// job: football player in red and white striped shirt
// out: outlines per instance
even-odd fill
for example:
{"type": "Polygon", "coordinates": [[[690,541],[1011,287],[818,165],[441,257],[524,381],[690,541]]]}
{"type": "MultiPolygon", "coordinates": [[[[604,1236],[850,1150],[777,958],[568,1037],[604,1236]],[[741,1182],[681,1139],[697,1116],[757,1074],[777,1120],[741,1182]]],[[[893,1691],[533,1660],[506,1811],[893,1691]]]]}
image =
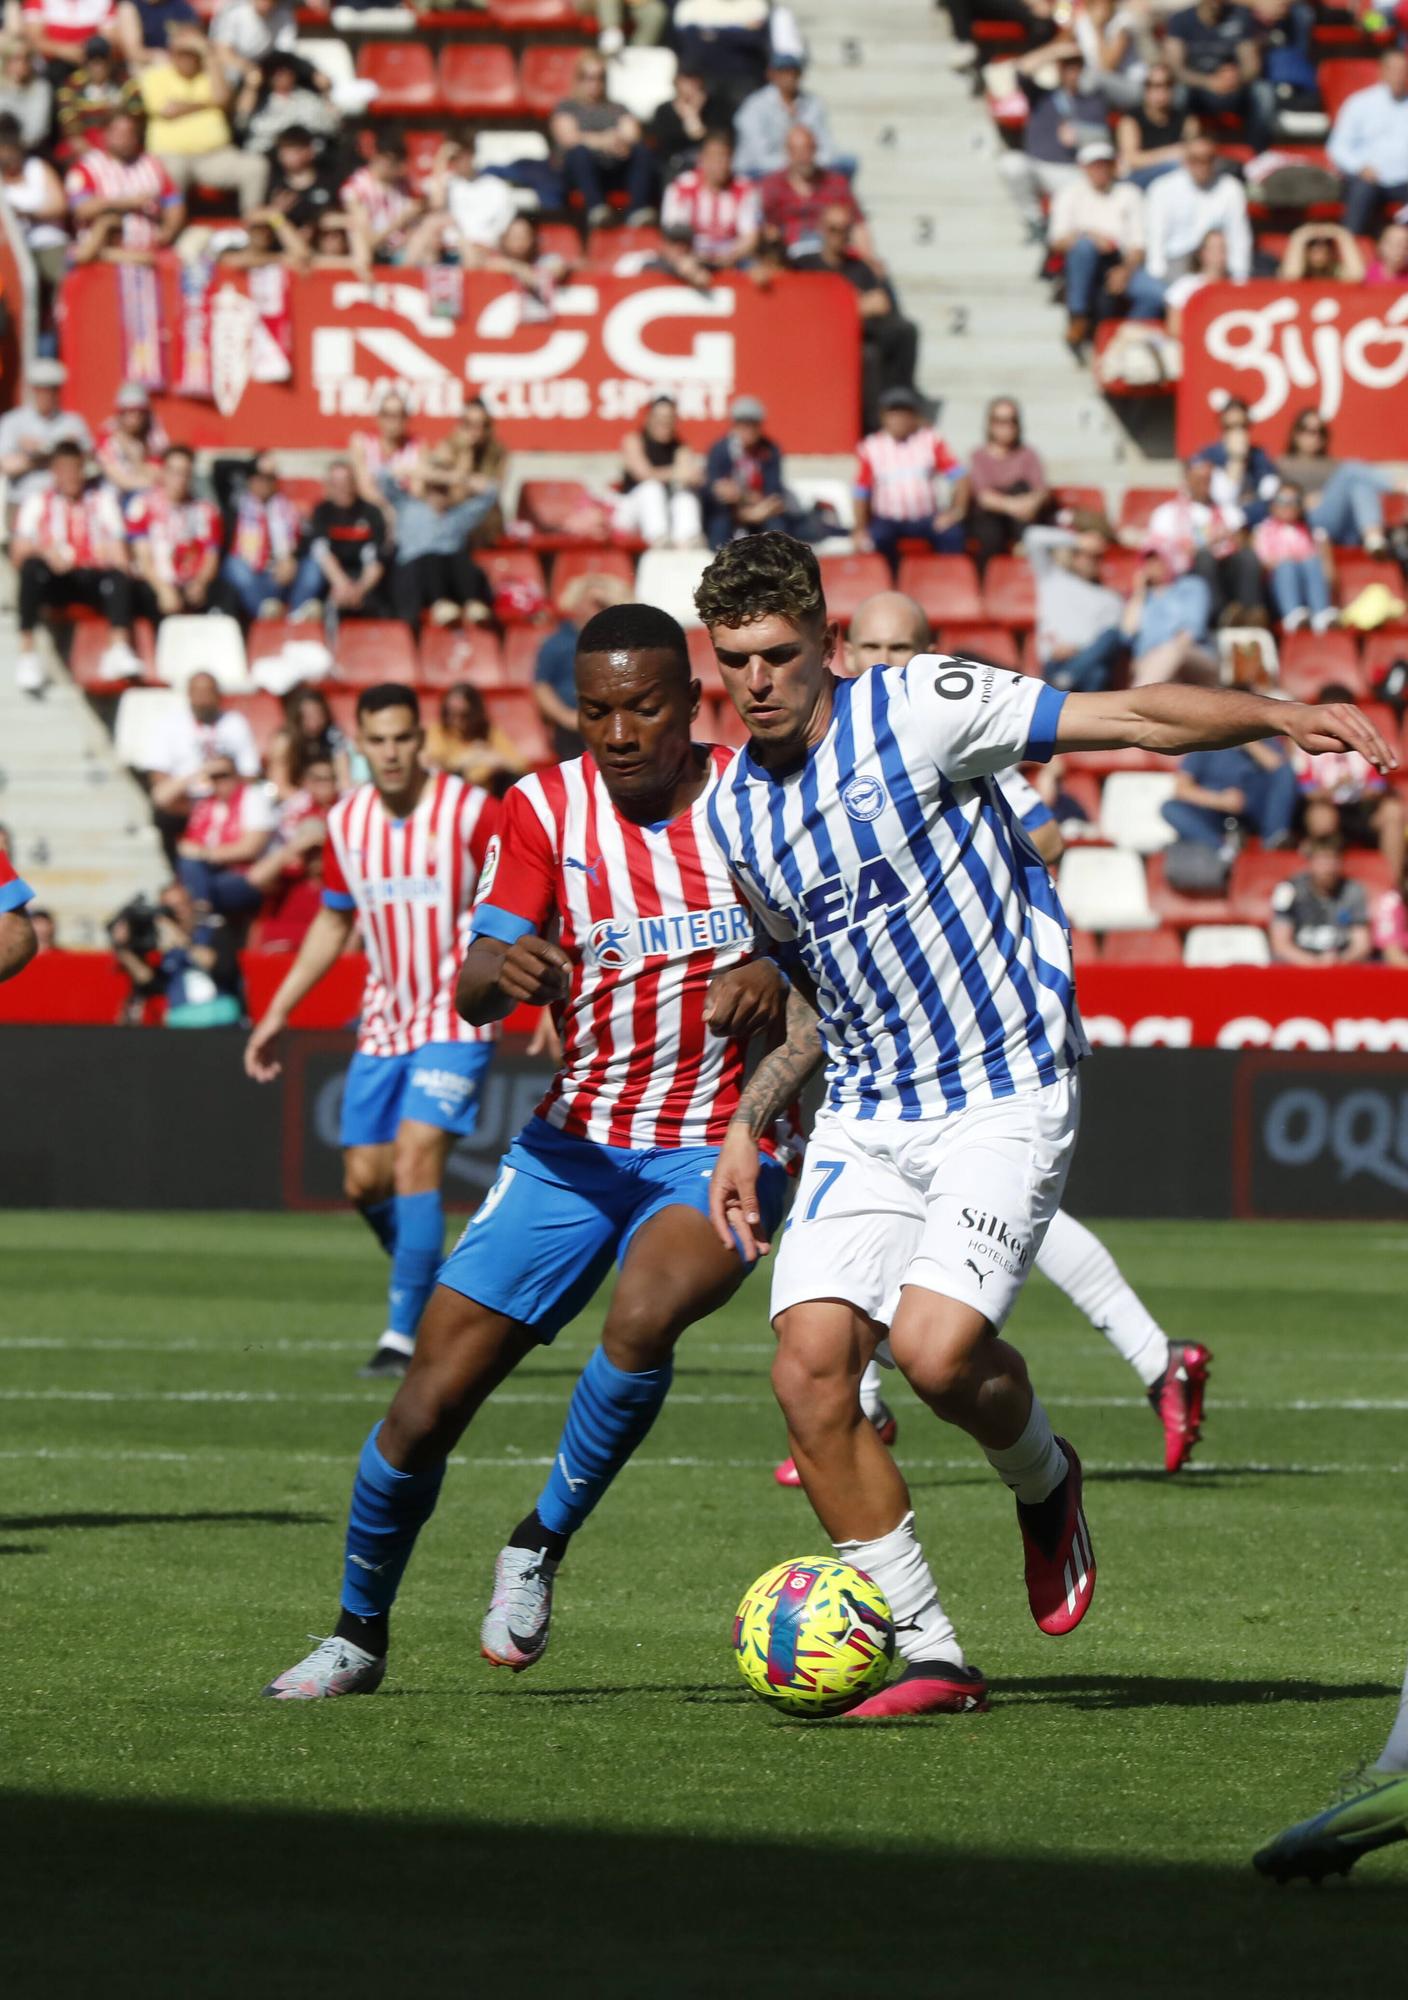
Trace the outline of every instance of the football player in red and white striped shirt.
{"type": "Polygon", "coordinates": [[[129,504],[126,520],[137,572],[150,598],[145,614],[163,616],[206,609],[220,562],[221,522],[214,505],[196,496],[193,489],[194,454],[186,445],[172,444],[163,451],[158,486],[136,496],[129,504]]]}
{"type": "Polygon", "coordinates": [[[141,675],[141,664],[129,643],[134,607],[123,520],[117,501],[106,487],[87,485],[84,452],[78,444],[64,439],[54,447],[50,462],[52,486],[23,500],[14,523],[10,555],[19,572],[18,613],[21,646],[15,673],[23,692],[40,694],[48,677],[33,640],[43,611],[80,605],[104,614],[113,628],[113,643],[105,650],[100,672],[114,681],[141,675]]]}
{"type": "MultiPolygon", "coordinates": [[[[548,1343],[588,1302],[615,1261],[620,1268],[601,1341],[577,1383],[546,1488],[498,1558],[494,1594],[480,1637],[485,1657],[518,1670],[533,1665],[547,1647],[553,1577],[568,1541],[649,1429],[669,1389],[672,1351],[680,1332],[727,1301],[745,1274],[742,1256],[710,1234],[708,1180],[741,1085],[746,1035],[780,1013],[781,981],[770,963],[752,963],[754,929],[710,843],[705,812],[730,755],[690,740],[699,699],[682,630],[664,612],[633,603],[598,613],[581,630],[576,660],[580,726],[589,754],[515,786],[482,878],[457,1000],[470,1021],[496,1022],[520,1004],[557,1006],[566,1046],[561,1074],[504,1157],[498,1180],[441,1271],[407,1380],[364,1446],[352,1495],[340,1617],[333,1636],[264,1690],[277,1699],[306,1699],[373,1691],[385,1674],[390,1609],[417,1535],[434,1506],[446,1458],[483,1401],[535,1345],[548,1343]]],[[[775,1220],[781,1209],[787,1174],[770,1158],[760,1165],[760,1191],[775,1220]]]]}
{"type": "Polygon", "coordinates": [[[129,112],[118,112],[108,122],[104,149],[94,148],[83,154],[66,176],[65,189],[75,227],[93,234],[79,240],[78,255],[101,256],[105,248],[149,252],[170,245],[184,224],[185,205],[161,162],[143,150],[143,129],[140,120],[129,112]]]}
{"type": "Polygon", "coordinates": [[[427,202],[417,190],[409,169],[405,140],[394,131],[379,132],[370,161],[353,173],[341,188],[340,205],[351,221],[354,253],[360,266],[367,272],[373,265],[409,262],[413,229],[426,215],[427,202]]]}
{"type": "Polygon", "coordinates": [[[915,390],[896,387],[880,396],[881,428],[864,439],[858,449],[856,492],[856,547],[879,551],[896,567],[901,539],[925,540],[936,551],[962,551],[965,541],[963,525],[968,503],[968,478],[944,439],[924,421],[922,400],[915,390]],[[947,495],[941,504],[934,484],[939,477],[952,481],[947,495]]]}
{"type": "Polygon", "coordinates": [[[454,1011],[454,983],[469,935],[469,909],[497,820],[497,804],[480,788],[421,766],[424,738],[414,691],[389,683],[364,690],[357,701],[358,744],[372,771],[372,780],[346,795],[330,810],[323,859],[323,907],[309,929],[293,966],[249,1039],[244,1057],[247,1074],[266,1082],[278,1074],[277,1040],[294,1010],[341,956],[359,919],[368,965],[358,1044],[345,1084],[341,1120],[345,1190],[392,1256],[387,1329],[365,1374],[402,1374],[414,1348],[416,1329],[443,1255],[444,1221],[441,1188],[446,1160],[456,1141],[474,1128],[482,1082],[497,1035],[497,1026],[472,1027],[454,1011]]]}
{"type": "Polygon", "coordinates": [[[727,269],[744,263],[755,253],[761,221],[760,197],[754,184],[733,174],[734,142],[728,131],[710,131],[700,146],[695,167],[682,173],[666,188],[661,209],[661,224],[664,229],[691,228],[694,252],[709,269],[727,269]]]}

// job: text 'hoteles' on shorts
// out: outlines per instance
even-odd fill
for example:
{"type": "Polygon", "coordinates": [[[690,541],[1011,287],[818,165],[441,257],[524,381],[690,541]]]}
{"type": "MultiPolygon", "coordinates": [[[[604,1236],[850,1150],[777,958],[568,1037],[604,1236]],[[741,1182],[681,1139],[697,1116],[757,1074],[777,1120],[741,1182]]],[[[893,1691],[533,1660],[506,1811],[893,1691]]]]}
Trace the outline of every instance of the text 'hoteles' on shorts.
{"type": "Polygon", "coordinates": [[[774,1317],[794,1305],[822,1298],[844,1299],[884,1326],[892,1321],[904,1285],[918,1286],[971,1305],[999,1329],[1013,1308],[1047,1227],[1060,1204],[1079,1125],[1079,1082],[1073,1070],[1046,1086],[923,1120],[864,1119],[822,1111],[813,1126],[800,1183],[774,1271],[770,1305],[774,1317]]]}

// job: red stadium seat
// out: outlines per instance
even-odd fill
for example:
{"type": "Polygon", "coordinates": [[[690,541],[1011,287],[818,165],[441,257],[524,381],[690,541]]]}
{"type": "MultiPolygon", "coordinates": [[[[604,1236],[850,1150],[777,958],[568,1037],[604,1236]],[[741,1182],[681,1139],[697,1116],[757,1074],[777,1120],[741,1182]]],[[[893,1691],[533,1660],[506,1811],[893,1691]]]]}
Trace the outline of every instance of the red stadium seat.
{"type": "Polygon", "coordinates": [[[712,696],[724,694],[724,685],[712,639],[704,627],[690,627],[686,633],[691,670],[703,688],[706,701],[712,696]]]}
{"type": "Polygon", "coordinates": [[[1394,598],[1402,603],[1408,595],[1402,572],[1394,561],[1386,557],[1376,557],[1358,553],[1342,552],[1336,557],[1336,597],[1340,606],[1347,607],[1364,590],[1377,583],[1385,586],[1394,598]]]}
{"type": "Polygon", "coordinates": [[[1278,883],[1305,868],[1304,858],[1293,850],[1264,851],[1258,846],[1244,848],[1234,860],[1229,891],[1229,901],[1234,921],[1263,925],[1269,920],[1271,895],[1278,883]]]}
{"type": "Polygon", "coordinates": [[[1372,58],[1334,59],[1318,63],[1316,78],[1324,110],[1332,122],[1346,99],[1355,93],[1380,82],[1379,64],[1372,58]]]}
{"type": "Polygon", "coordinates": [[[847,625],[853,612],[866,598],[891,587],[889,567],[881,556],[874,554],[825,556],[820,558],[821,577],[829,615],[847,625]]]}
{"type": "Polygon", "coordinates": [[[1363,884],[1372,906],[1375,899],[1397,886],[1391,865],[1378,849],[1350,849],[1345,851],[1342,858],[1345,874],[1363,884]]]}
{"type": "MultiPolygon", "coordinates": [[[[1162,923],[1158,929],[1151,931],[1112,931],[1106,935],[1102,957],[1105,963],[1137,964],[1161,966],[1181,964],[1183,955],[1180,935],[1177,929],[1162,923]]],[[[1207,917],[1200,917],[1198,921],[1208,921],[1207,917]]]]}
{"type": "Polygon", "coordinates": [[[557,255],[572,264],[581,260],[582,250],[580,233],[572,224],[563,222],[545,222],[538,225],[538,242],[541,255],[557,255]]]}
{"type": "Polygon", "coordinates": [[[336,678],[351,687],[362,687],[388,681],[416,682],[420,679],[417,651],[407,627],[399,621],[348,619],[340,623],[335,648],[336,678]]]}
{"type": "Polygon", "coordinates": [[[323,627],[318,624],[298,624],[282,619],[252,621],[246,637],[246,658],[251,671],[258,661],[279,656],[289,642],[312,643],[324,643],[323,627]]]}
{"type": "MultiPolygon", "coordinates": [[[[103,680],[99,673],[103,654],[113,641],[112,627],[104,619],[92,617],[72,624],[72,637],[68,664],[73,680],[85,693],[95,696],[116,696],[126,684],[103,680]]],[[[141,619],[134,628],[133,647],[144,665],[144,680],[155,683],[155,642],[152,625],[141,619]]]]}
{"type": "Polygon", "coordinates": [[[1154,510],[1166,501],[1177,497],[1176,488],[1143,488],[1135,487],[1127,490],[1122,501],[1118,524],[1119,530],[1143,533],[1154,510]]]}
{"type": "Polygon", "coordinates": [[[1101,580],[1104,585],[1126,594],[1132,589],[1135,578],[1143,559],[1139,551],[1121,547],[1110,547],[1101,560],[1101,580]]]}
{"type": "Polygon", "coordinates": [[[1020,671],[1022,667],[1018,637],[1008,628],[1000,625],[975,623],[959,625],[945,625],[937,635],[936,646],[937,651],[1020,671]]]}
{"type": "Polygon", "coordinates": [[[442,689],[462,683],[482,688],[503,687],[506,683],[501,644],[496,634],[483,627],[440,628],[429,624],[421,632],[419,645],[420,683],[427,688],[442,689]]]}
{"type": "Polygon", "coordinates": [[[324,496],[323,482],[318,478],[302,476],[280,476],[280,491],[299,511],[306,520],[324,496]]]}
{"type": "Polygon", "coordinates": [[[898,588],[920,602],[932,625],[943,626],[966,622],[983,622],[984,615],[976,566],[967,555],[926,554],[901,557],[897,582],[898,588]]]}
{"type": "Polygon", "coordinates": [[[708,740],[734,748],[745,747],[748,741],[748,733],[733,703],[726,695],[719,694],[711,696],[706,695],[698,726],[701,732],[707,733],[708,740]]]}
{"type": "Polygon", "coordinates": [[[601,515],[588,488],[577,480],[526,480],[521,488],[519,498],[519,517],[530,524],[535,534],[561,544],[590,544],[604,541],[604,537],[583,531],[583,522],[601,520],[601,515]]]}
{"type": "Polygon", "coordinates": [[[1378,687],[1391,667],[1399,660],[1408,661],[1408,634],[1393,627],[1367,635],[1365,640],[1362,659],[1364,678],[1370,691],[1378,687]]]}
{"type": "Polygon", "coordinates": [[[657,226],[624,224],[616,228],[591,230],[587,238],[586,259],[590,263],[611,268],[622,257],[637,253],[658,251],[663,241],[661,231],[657,226]]]}
{"type": "Polygon", "coordinates": [[[548,633],[542,626],[514,626],[504,633],[502,652],[502,684],[509,687],[527,688],[532,686],[538,653],[548,633]]]}
{"type": "Polygon", "coordinates": [[[1074,965],[1078,968],[1099,962],[1101,954],[1099,940],[1093,932],[1074,927],[1070,932],[1074,965]]]}
{"type": "Polygon", "coordinates": [[[576,67],[583,53],[581,47],[557,45],[533,45],[524,50],[521,66],[519,84],[522,103],[531,117],[547,119],[560,103],[573,95],[576,67]]]}
{"type": "Polygon", "coordinates": [[[377,84],[378,94],[371,107],[374,116],[391,116],[434,110],[440,99],[434,63],[430,50],[421,42],[365,42],[358,53],[357,72],[359,78],[377,84]]]}
{"type": "Polygon", "coordinates": [[[444,129],[411,127],[404,132],[410,176],[419,190],[434,171],[439,152],[446,140],[444,129]]]}
{"type": "MultiPolygon", "coordinates": [[[[547,591],[542,562],[537,553],[530,549],[482,549],[474,552],[476,560],[484,571],[495,594],[506,584],[517,584],[539,595],[546,603],[547,591]]],[[[503,616],[501,623],[526,623],[533,614],[525,612],[511,612],[503,616]]]]}
{"type": "Polygon", "coordinates": [[[584,575],[606,575],[619,578],[629,589],[633,589],[636,565],[634,556],[626,550],[606,545],[592,548],[565,550],[554,558],[552,573],[552,601],[555,608],[560,606],[563,593],[570,582],[584,575]]]}
{"type": "Polygon", "coordinates": [[[535,766],[555,762],[547,731],[532,694],[527,692],[497,690],[486,694],[486,702],[492,722],[504,730],[527,759],[535,766]]]}
{"type": "Polygon", "coordinates": [[[1034,626],[1037,613],[1035,577],[1028,561],[1023,556],[996,556],[989,562],[983,578],[983,598],[987,617],[1001,624],[1025,629],[1034,626]]]}
{"type": "Polygon", "coordinates": [[[1167,772],[1169,765],[1165,757],[1135,748],[1088,751],[1073,751],[1065,754],[1067,769],[1076,772],[1088,772],[1102,777],[1114,771],[1138,771],[1167,772]]]}
{"type": "Polygon", "coordinates": [[[441,98],[446,108],[459,115],[483,117],[503,116],[519,112],[524,106],[513,51],[502,44],[451,42],[442,49],[439,64],[439,85],[441,98]]]}
{"type": "Polygon", "coordinates": [[[338,688],[326,684],[321,691],[325,693],[336,725],[349,740],[355,738],[357,731],[356,704],[358,696],[355,690],[338,688]]]}
{"type": "Polygon", "coordinates": [[[1052,498],[1057,508],[1062,511],[1106,514],[1107,502],[1103,489],[1092,486],[1077,486],[1063,485],[1052,488],[1052,498]]]}
{"type": "Polygon", "coordinates": [[[1147,857],[1146,868],[1150,904],[1162,924],[1181,931],[1195,925],[1233,922],[1235,913],[1227,895],[1194,896],[1186,894],[1174,888],[1167,882],[1163,854],[1157,853],[1147,857]]]}
{"type": "Polygon", "coordinates": [[[226,696],[223,701],[224,710],[241,714],[250,725],[261,760],[266,759],[272,737],[284,726],[285,717],[282,703],[276,696],[264,690],[255,693],[226,696]]]}
{"type": "Polygon", "coordinates": [[[1355,634],[1344,630],[1317,633],[1303,629],[1283,636],[1280,645],[1280,685],[1295,700],[1316,701],[1322,686],[1339,682],[1357,696],[1365,689],[1355,634]]]}

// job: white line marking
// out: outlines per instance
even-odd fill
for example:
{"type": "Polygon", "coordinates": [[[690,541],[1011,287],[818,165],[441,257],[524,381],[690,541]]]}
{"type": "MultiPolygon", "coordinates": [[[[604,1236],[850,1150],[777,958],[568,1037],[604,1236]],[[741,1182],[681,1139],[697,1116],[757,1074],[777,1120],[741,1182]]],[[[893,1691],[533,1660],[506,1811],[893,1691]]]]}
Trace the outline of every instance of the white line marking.
{"type": "MultiPolygon", "coordinates": [[[[32,1388],[0,1387],[0,1401],[23,1402],[231,1404],[308,1406],[321,1405],[374,1405],[386,1386],[370,1383],[365,1391],[288,1391],[209,1388],[182,1390],[32,1388]]],[[[1408,1398],[1351,1398],[1243,1399],[1219,1397],[1209,1405],[1213,1416],[1226,1412],[1285,1413],[1349,1412],[1388,1413],[1408,1411],[1408,1398]]],[[[670,1398],[671,1405],[773,1409],[772,1398],[766,1394],[676,1392],[670,1398]]],[[[1144,1410],[1147,1406],[1143,1396],[1052,1396],[1047,1400],[1050,1408],[1144,1410]]],[[[549,1392],[496,1392],[491,1401],[498,1406],[563,1408],[570,1394],[566,1389],[549,1392]]]]}

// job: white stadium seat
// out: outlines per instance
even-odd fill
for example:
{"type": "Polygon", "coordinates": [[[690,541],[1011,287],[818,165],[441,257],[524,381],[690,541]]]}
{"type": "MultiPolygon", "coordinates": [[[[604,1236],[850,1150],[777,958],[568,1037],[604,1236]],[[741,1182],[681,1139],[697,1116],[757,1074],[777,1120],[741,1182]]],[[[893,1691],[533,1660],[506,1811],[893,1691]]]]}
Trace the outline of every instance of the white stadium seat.
{"type": "Polygon", "coordinates": [[[685,627],[697,627],[702,623],[694,608],[693,593],[713,556],[709,550],[648,550],[642,555],[637,569],[635,593],[638,600],[666,611],[685,627]]]}
{"type": "Polygon", "coordinates": [[[545,133],[534,130],[496,130],[482,129],[475,135],[474,164],[478,171],[511,165],[520,160],[546,160],[550,151],[545,133]]]}
{"type": "Polygon", "coordinates": [[[237,620],[221,613],[170,616],[158,626],[156,650],[156,678],[170,687],[182,689],[196,672],[210,672],[224,692],[246,692],[251,686],[247,666],[244,641],[237,620]]]}
{"type": "Polygon", "coordinates": [[[181,696],[171,689],[129,688],[122,693],[118,702],[114,724],[114,747],[121,764],[133,770],[146,771],[159,768],[158,760],[164,749],[170,719],[185,706],[181,696]]]}
{"type": "Polygon", "coordinates": [[[1174,840],[1174,830],[1162,816],[1162,806],[1172,798],[1177,776],[1172,772],[1115,772],[1106,777],[1101,796],[1100,829],[1102,836],[1114,845],[1145,854],[1156,852],[1174,840]]]}
{"type": "Polygon", "coordinates": [[[1271,962],[1269,944],[1266,932],[1254,925],[1198,925],[1190,928],[1185,937],[1184,964],[1191,967],[1265,966],[1271,962]]]}
{"type": "Polygon", "coordinates": [[[332,37],[322,38],[299,38],[295,44],[295,53],[328,78],[333,85],[351,84],[356,80],[353,56],[347,42],[332,37]]]}
{"type": "Polygon", "coordinates": [[[609,98],[624,105],[642,124],[648,123],[658,109],[672,98],[678,61],[673,51],[657,47],[631,47],[622,50],[609,62],[607,92],[609,98]]]}
{"type": "Polygon", "coordinates": [[[1158,924],[1149,904],[1143,857],[1129,849],[1088,847],[1070,849],[1061,860],[1058,879],[1059,896],[1070,922],[1078,929],[1097,931],[1151,929],[1158,924]]]}

